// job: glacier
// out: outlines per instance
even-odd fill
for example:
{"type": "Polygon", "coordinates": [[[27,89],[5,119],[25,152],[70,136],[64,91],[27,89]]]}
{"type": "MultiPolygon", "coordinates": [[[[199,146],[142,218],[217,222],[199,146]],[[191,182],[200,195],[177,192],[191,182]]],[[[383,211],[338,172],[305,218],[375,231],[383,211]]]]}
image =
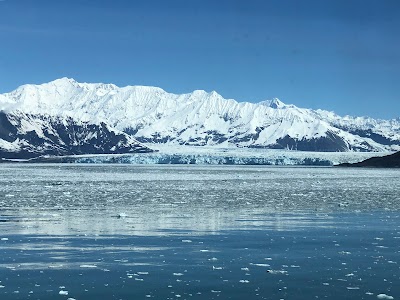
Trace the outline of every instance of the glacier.
{"type": "MultiPolygon", "coordinates": [[[[203,147],[212,153],[218,148],[235,149],[239,151],[254,149],[266,150],[271,149],[292,151],[319,152],[368,152],[387,153],[400,150],[400,119],[383,120],[366,117],[339,116],[333,112],[300,108],[292,104],[286,104],[279,99],[265,100],[258,103],[238,102],[233,99],[225,99],[215,91],[209,92],[198,90],[184,94],[174,94],[157,87],[145,86],[133,86],[119,87],[113,84],[95,83],[80,83],[71,78],[63,78],[39,85],[26,84],[8,93],[0,94],[0,111],[12,118],[19,115],[40,116],[36,127],[31,122],[32,131],[39,136],[47,128],[51,128],[52,119],[65,120],[79,124],[105,125],[111,131],[124,135],[124,140],[129,140],[130,144],[147,145],[151,150],[166,146],[171,147],[186,146],[191,152],[194,148],[189,146],[203,147]],[[49,120],[47,125],[42,119],[49,120]]],[[[21,136],[18,141],[5,138],[6,134],[0,137],[0,151],[17,151],[21,140],[30,143],[21,136]]],[[[196,153],[195,161],[201,161],[202,154],[196,153]]],[[[189,154],[184,154],[185,161],[189,160],[189,154]]],[[[21,133],[25,130],[20,127],[16,130],[21,133]]],[[[157,157],[163,155],[159,153],[152,156],[157,157]]],[[[75,152],[62,154],[80,154],[75,152]]]]}
{"type": "Polygon", "coordinates": [[[151,165],[156,164],[179,164],[188,165],[192,164],[201,165],[248,165],[303,166],[331,166],[346,163],[352,163],[361,161],[371,157],[387,155],[387,152],[314,152],[270,149],[244,148],[226,148],[206,146],[201,147],[197,146],[180,146],[160,145],[156,146],[147,144],[146,146],[157,151],[145,153],[113,154],[93,155],[53,156],[45,156],[32,160],[32,162],[71,163],[94,163],[123,164],[151,165]]]}

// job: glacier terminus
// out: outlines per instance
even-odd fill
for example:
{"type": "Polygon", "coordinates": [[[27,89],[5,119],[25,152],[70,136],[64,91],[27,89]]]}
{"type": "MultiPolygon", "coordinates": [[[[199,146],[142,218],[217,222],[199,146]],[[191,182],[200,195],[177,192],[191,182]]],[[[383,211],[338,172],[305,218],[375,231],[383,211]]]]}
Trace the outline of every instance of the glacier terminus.
{"type": "Polygon", "coordinates": [[[185,94],[177,94],[169,93],[158,87],[142,86],[119,87],[113,84],[93,83],[80,83],[70,78],[61,78],[48,83],[37,85],[30,84],[24,85],[11,92],[0,95],[0,157],[20,159],[34,158],[44,155],[56,156],[75,155],[108,154],[151,153],[170,147],[184,149],[179,152],[187,153],[190,148],[197,152],[206,149],[211,154],[226,149],[240,153],[247,149],[291,151],[335,153],[340,152],[364,153],[375,152],[385,153],[400,150],[400,119],[382,120],[365,117],[339,116],[333,112],[300,108],[294,105],[284,103],[278,99],[267,100],[258,103],[238,102],[232,99],[225,99],[215,91],[209,92],[198,90],[185,94]]]}

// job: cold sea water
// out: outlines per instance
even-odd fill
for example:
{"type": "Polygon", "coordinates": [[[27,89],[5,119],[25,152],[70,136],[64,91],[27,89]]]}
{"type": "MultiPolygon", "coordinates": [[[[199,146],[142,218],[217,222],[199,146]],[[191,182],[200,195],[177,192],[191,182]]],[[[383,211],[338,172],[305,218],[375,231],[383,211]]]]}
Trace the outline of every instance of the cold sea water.
{"type": "Polygon", "coordinates": [[[0,299],[74,299],[78,300],[113,299],[400,299],[400,170],[291,167],[220,166],[170,166],[38,164],[0,164],[0,299]]]}

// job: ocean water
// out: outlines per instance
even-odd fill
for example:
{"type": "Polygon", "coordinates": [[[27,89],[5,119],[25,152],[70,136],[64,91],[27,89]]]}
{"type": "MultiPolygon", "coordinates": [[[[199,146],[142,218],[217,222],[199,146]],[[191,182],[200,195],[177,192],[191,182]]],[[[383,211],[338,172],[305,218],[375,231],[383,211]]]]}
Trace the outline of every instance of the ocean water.
{"type": "Polygon", "coordinates": [[[400,170],[285,167],[225,166],[168,166],[37,164],[0,164],[0,299],[204,299],[400,299],[400,170]]]}

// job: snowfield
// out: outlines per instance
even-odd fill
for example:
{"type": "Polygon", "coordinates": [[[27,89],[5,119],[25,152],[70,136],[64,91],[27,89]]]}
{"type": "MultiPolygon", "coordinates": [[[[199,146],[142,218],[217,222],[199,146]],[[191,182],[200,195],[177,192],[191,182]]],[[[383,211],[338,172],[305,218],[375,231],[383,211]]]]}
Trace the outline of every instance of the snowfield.
{"type": "MultiPolygon", "coordinates": [[[[133,86],[119,87],[113,84],[93,83],[81,83],[69,78],[62,78],[51,82],[39,85],[24,85],[11,92],[0,95],[0,110],[15,128],[15,134],[10,136],[7,130],[0,131],[0,151],[18,151],[21,147],[27,148],[16,140],[24,140],[33,152],[42,152],[31,145],[32,141],[23,137],[33,132],[38,138],[34,141],[45,149],[50,139],[54,149],[58,147],[57,141],[63,142],[54,126],[61,128],[68,123],[70,128],[62,130],[72,130],[73,125],[91,124],[99,126],[105,123],[109,135],[121,135],[121,139],[131,141],[124,144],[148,143],[156,148],[161,147],[169,156],[176,146],[202,146],[207,153],[203,155],[209,157],[209,153],[220,153],[220,148],[235,149],[241,153],[243,149],[259,148],[264,149],[297,150],[309,152],[388,152],[400,150],[400,119],[380,120],[364,117],[339,116],[329,111],[307,109],[284,103],[278,99],[267,100],[258,103],[238,102],[232,99],[225,99],[215,91],[209,92],[198,90],[185,94],[171,94],[157,87],[141,86],[133,86]],[[171,150],[166,150],[165,145],[172,146],[171,150]],[[51,139],[55,134],[57,139],[51,139]]],[[[84,128],[80,139],[87,141],[96,141],[98,132],[84,128]]],[[[249,151],[249,155],[256,159],[260,157],[260,152],[249,151]]],[[[195,150],[196,160],[206,160],[201,153],[195,150]]],[[[115,149],[111,144],[108,153],[118,148],[119,141],[115,140],[115,149]]],[[[195,148],[188,147],[185,154],[195,148]]],[[[222,155],[216,154],[218,161],[222,155]]],[[[236,160],[236,154],[232,154],[233,159],[236,160]]],[[[69,154],[80,154],[76,151],[69,154]]],[[[70,131],[69,135],[76,138],[70,131]]],[[[278,160],[282,159],[279,153],[278,160]]]]}

